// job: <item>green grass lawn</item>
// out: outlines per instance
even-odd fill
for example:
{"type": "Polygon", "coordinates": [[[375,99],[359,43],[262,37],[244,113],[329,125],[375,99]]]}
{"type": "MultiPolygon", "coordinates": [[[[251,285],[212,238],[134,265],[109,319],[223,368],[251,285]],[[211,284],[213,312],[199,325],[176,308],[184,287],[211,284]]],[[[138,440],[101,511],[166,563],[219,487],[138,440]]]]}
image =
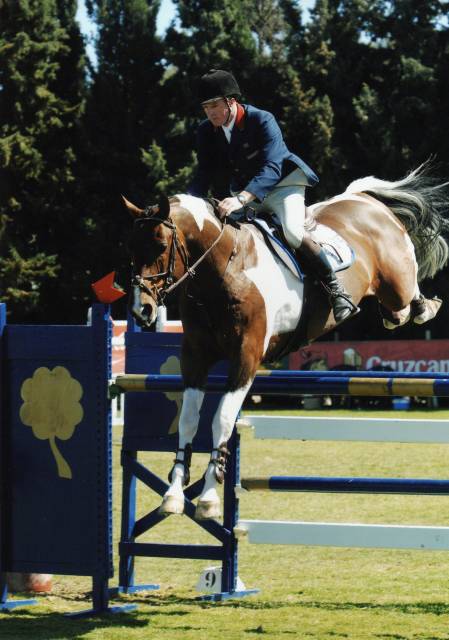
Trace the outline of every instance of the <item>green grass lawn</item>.
{"type": "MultiPolygon", "coordinates": [[[[259,596],[216,604],[195,602],[197,579],[208,562],[182,560],[138,559],[136,563],[136,582],[159,582],[161,590],[122,597],[120,601],[138,603],[137,612],[80,620],[68,620],[60,613],[89,608],[90,579],[55,575],[53,593],[39,598],[39,605],[0,615],[0,640],[32,639],[41,640],[90,639],[227,640],[251,638],[326,640],[336,639],[417,640],[449,639],[449,552],[435,552],[254,545],[241,542],[239,575],[247,587],[261,589],[259,596]]],[[[449,445],[425,445],[386,443],[345,443],[254,440],[249,433],[242,437],[242,471],[248,475],[305,475],[449,478],[449,445]]],[[[443,497],[255,493],[244,497],[241,502],[241,517],[278,520],[449,525],[449,500],[443,497]]],[[[197,543],[210,542],[210,538],[186,518],[173,516],[142,537],[142,541],[160,541],[197,543]]],[[[380,412],[338,411],[337,416],[431,418],[449,419],[449,411],[380,412]]],[[[119,534],[120,498],[119,435],[117,431],[114,446],[115,497],[114,502],[115,543],[119,534]]],[[[144,454],[141,459],[164,478],[171,464],[172,454],[144,454]]],[[[159,499],[143,489],[139,494],[139,515],[156,506],[159,499]]],[[[193,479],[202,474],[207,459],[204,455],[193,455],[193,479]]],[[[332,415],[322,411],[298,412],[275,410],[275,414],[332,415]]]]}

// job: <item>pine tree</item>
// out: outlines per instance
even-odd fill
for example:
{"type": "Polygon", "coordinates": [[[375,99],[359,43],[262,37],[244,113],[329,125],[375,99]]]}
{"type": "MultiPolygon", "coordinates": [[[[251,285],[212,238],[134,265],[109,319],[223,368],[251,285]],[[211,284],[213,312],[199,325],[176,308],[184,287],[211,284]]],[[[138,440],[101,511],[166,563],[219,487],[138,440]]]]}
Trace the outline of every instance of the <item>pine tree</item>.
{"type": "Polygon", "coordinates": [[[65,235],[72,222],[73,211],[70,206],[70,194],[76,171],[76,155],[74,143],[82,107],[82,81],[83,77],[81,39],[74,22],[77,1],[61,2],[54,0],[31,1],[27,0],[4,0],[0,5],[0,140],[0,286],[2,300],[7,302],[15,319],[44,318],[48,311],[43,301],[51,281],[60,273],[63,250],[60,233],[65,235]],[[75,52],[70,47],[78,40],[78,58],[74,61],[75,52]],[[60,248],[62,257],[56,256],[60,248]]]}
{"type": "Polygon", "coordinates": [[[83,179],[86,189],[83,209],[86,219],[86,241],[85,248],[90,278],[94,280],[112,269],[121,269],[120,279],[126,281],[129,258],[126,245],[129,221],[121,202],[121,193],[140,204],[148,204],[154,195],[155,182],[149,179],[142,151],[165,135],[166,110],[161,97],[160,85],[164,70],[162,63],[163,51],[160,39],[156,34],[156,21],[160,1],[134,0],[88,0],[87,7],[98,28],[96,46],[97,64],[93,72],[85,126],[86,140],[85,173],[83,179]]]}

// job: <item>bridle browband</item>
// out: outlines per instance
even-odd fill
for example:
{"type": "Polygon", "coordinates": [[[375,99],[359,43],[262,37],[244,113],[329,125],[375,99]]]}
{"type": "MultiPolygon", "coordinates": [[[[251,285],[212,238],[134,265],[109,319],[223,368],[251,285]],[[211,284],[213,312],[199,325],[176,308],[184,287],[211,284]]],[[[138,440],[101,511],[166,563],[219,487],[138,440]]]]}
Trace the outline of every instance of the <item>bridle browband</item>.
{"type": "Polygon", "coordinates": [[[144,215],[138,219],[144,219],[151,220],[162,224],[167,227],[172,231],[169,257],[167,269],[159,273],[146,276],[142,276],[133,271],[132,278],[132,285],[139,288],[143,292],[152,297],[156,302],[160,306],[164,304],[165,297],[171,293],[183,282],[189,277],[193,278],[199,265],[219,242],[226,228],[226,219],[222,224],[222,228],[219,234],[212,244],[191,267],[189,263],[187,251],[183,244],[179,241],[177,228],[170,218],[164,219],[150,214],[155,210],[151,207],[147,207],[144,211],[144,215]],[[174,281],[174,272],[177,252],[179,252],[186,271],[177,281],[174,281]],[[151,289],[146,283],[147,280],[150,283],[162,278],[163,282],[160,287],[153,285],[151,289]]]}

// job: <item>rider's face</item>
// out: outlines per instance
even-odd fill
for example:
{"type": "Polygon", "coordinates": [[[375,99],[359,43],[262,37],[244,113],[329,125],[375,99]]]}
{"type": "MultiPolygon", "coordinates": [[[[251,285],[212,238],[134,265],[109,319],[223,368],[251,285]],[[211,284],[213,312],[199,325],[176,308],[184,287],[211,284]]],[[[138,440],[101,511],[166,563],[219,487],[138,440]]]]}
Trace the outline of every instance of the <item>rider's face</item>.
{"type": "MultiPolygon", "coordinates": [[[[204,111],[206,116],[209,120],[215,127],[219,127],[225,124],[228,119],[229,115],[229,109],[227,104],[225,100],[219,97],[218,99],[202,104],[202,107],[204,111]]],[[[232,110],[235,103],[235,99],[230,99],[229,102],[232,110]]]]}

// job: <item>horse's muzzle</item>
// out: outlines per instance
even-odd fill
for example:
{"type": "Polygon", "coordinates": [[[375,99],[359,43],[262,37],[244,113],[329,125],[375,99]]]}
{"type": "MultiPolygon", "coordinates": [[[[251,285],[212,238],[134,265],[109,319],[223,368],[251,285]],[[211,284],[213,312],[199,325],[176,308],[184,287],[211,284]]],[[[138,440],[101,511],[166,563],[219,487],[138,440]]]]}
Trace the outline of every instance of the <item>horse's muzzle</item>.
{"type": "Polygon", "coordinates": [[[132,290],[131,309],[131,313],[138,325],[143,329],[150,329],[156,320],[157,316],[157,304],[152,300],[143,304],[141,301],[141,290],[138,286],[134,286],[132,290]]]}

